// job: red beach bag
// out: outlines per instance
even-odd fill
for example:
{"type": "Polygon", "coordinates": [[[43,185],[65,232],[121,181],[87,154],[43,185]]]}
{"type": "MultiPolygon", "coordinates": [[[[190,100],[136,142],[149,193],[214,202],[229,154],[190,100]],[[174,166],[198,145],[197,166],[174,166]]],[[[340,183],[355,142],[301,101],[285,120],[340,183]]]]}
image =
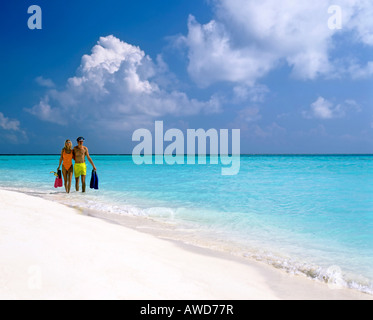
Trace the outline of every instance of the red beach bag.
{"type": "Polygon", "coordinates": [[[58,170],[57,176],[55,180],[54,187],[57,188],[62,187],[63,185],[61,170],[58,170]]]}

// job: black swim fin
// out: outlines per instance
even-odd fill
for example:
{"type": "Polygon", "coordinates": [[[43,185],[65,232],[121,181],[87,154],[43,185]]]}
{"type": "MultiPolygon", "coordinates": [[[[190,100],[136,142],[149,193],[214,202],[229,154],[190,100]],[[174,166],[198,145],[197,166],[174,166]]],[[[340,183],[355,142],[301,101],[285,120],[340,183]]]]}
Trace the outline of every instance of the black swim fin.
{"type": "Polygon", "coordinates": [[[98,184],[98,179],[97,172],[94,170],[92,170],[90,185],[91,190],[92,189],[96,189],[97,190],[99,189],[98,184]]]}
{"type": "Polygon", "coordinates": [[[99,181],[97,174],[97,173],[98,172],[94,171],[95,180],[94,181],[94,189],[97,190],[99,189],[98,185],[99,181]]]}

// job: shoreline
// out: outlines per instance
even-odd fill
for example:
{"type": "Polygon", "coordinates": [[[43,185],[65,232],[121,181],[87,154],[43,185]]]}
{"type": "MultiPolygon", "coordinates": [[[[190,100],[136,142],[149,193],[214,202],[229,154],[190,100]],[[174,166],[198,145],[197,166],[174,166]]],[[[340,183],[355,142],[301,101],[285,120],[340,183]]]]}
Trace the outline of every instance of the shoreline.
{"type": "Polygon", "coordinates": [[[351,299],[357,300],[362,299],[373,300],[373,296],[351,289],[331,289],[328,285],[314,281],[301,276],[292,275],[259,262],[251,261],[226,253],[196,246],[168,238],[166,233],[150,220],[143,224],[139,224],[141,217],[125,217],[123,223],[114,222],[103,215],[99,216],[90,210],[82,212],[56,202],[15,192],[0,189],[0,198],[3,205],[0,211],[0,253],[4,260],[1,265],[0,285],[0,299],[158,299],[163,300],[204,299],[241,300],[264,299],[328,300],[351,299]]]}

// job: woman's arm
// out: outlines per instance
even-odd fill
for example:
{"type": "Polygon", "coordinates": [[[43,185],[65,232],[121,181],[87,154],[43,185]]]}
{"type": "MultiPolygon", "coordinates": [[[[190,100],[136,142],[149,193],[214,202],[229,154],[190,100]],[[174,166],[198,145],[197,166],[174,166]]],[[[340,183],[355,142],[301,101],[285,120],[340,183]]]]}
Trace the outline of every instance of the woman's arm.
{"type": "Polygon", "coordinates": [[[59,170],[61,166],[63,159],[63,154],[64,150],[61,151],[61,156],[59,162],[58,169],[56,170],[59,170]]]}

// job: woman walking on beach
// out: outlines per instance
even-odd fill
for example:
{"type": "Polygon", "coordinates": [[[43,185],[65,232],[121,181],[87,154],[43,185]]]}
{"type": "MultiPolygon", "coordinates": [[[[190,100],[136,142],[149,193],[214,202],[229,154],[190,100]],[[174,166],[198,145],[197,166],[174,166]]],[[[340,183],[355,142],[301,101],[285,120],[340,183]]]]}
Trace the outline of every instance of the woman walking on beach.
{"type": "Polygon", "coordinates": [[[62,171],[64,179],[65,187],[67,193],[70,193],[71,186],[73,173],[73,166],[72,162],[73,156],[72,143],[70,140],[66,140],[64,148],[62,150],[58,168],[57,170],[59,170],[61,166],[62,161],[63,162],[62,171]]]}

